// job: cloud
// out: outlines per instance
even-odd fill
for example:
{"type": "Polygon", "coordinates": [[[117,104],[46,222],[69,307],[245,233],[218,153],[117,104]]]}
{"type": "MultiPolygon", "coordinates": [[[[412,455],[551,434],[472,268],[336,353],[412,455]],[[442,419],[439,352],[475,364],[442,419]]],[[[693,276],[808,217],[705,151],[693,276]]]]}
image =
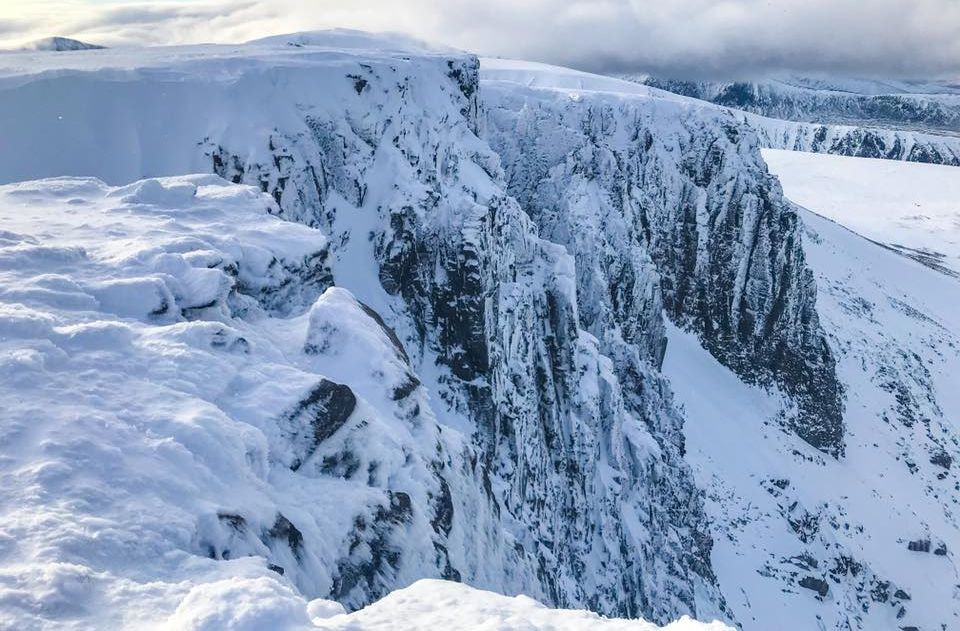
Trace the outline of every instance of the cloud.
{"type": "Polygon", "coordinates": [[[417,37],[485,54],[534,59],[598,71],[635,71],[682,77],[735,78],[784,71],[894,77],[960,77],[960,3],[956,0],[331,0],[224,0],[217,2],[190,1],[125,4],[100,0],[46,0],[24,9],[22,0],[0,0],[0,47],[55,34],[111,45],[241,41],[277,33],[337,27],[404,32],[417,37]]]}

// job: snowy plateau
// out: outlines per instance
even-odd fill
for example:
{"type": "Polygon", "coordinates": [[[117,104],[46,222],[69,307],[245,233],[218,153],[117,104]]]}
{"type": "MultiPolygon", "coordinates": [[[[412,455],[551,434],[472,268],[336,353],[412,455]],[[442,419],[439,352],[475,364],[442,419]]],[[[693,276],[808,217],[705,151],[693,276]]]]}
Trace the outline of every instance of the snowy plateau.
{"type": "Polygon", "coordinates": [[[775,150],[759,119],[800,126],[630,81],[528,62],[476,57],[395,37],[336,31],[275,37],[245,44],[129,49],[67,47],[0,53],[0,604],[2,629],[391,629],[946,630],[960,627],[960,481],[960,349],[957,167],[838,156],[775,150]]]}

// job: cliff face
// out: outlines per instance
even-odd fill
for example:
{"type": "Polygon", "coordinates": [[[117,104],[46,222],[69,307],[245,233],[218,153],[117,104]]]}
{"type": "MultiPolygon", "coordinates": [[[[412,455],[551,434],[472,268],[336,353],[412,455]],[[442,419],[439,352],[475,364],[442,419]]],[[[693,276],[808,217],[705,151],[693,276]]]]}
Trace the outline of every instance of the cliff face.
{"type": "MultiPolygon", "coordinates": [[[[60,73],[1,79],[0,115],[37,111],[10,135],[11,146],[37,146],[20,160],[0,157],[0,180],[70,173],[115,181],[204,170],[268,194],[270,214],[318,229],[325,243],[308,264],[257,298],[259,306],[237,304],[217,316],[277,328],[285,342],[275,353],[301,370],[294,381],[247,376],[267,383],[256,398],[273,406],[257,426],[267,444],[265,485],[283,489],[255,509],[241,503],[199,516],[193,550],[216,560],[263,555],[305,593],[360,607],[419,577],[441,577],[605,613],[665,620],[684,614],[728,616],[711,567],[712,542],[701,498],[685,459],[682,419],[660,370],[666,343],[664,311],[674,323],[696,333],[712,354],[748,381],[780,388],[792,403],[781,423],[827,455],[843,454],[840,389],[816,314],[814,284],[804,262],[797,219],[758,156],[756,138],[729,114],[681,102],[595,92],[574,95],[481,77],[476,57],[417,50],[333,49],[307,36],[234,48],[210,47],[173,53],[146,53],[131,66],[94,67],[78,52],[60,73]],[[50,143],[35,143],[59,103],[79,103],[50,143]]],[[[225,390],[216,403],[231,419],[244,411],[225,390]]],[[[178,315],[184,322],[213,316],[201,310],[178,315]]]]}
{"type": "Polygon", "coordinates": [[[885,159],[955,166],[960,166],[960,138],[950,135],[941,135],[915,131],[858,126],[794,122],[742,114],[745,123],[754,129],[763,147],[858,157],[885,159]]]}
{"type": "Polygon", "coordinates": [[[578,259],[580,296],[590,296],[589,304],[582,306],[585,327],[598,323],[603,331],[619,331],[627,341],[643,330],[651,358],[662,352],[661,326],[637,318],[656,320],[657,307],[648,311],[632,307],[622,313],[624,278],[635,278],[651,267],[658,273],[659,284],[650,286],[650,293],[660,295],[669,318],[681,326],[697,332],[710,352],[749,382],[777,384],[795,400],[798,409],[785,422],[810,444],[833,456],[843,454],[842,399],[832,356],[816,316],[814,283],[804,261],[799,222],[760,158],[755,136],[724,111],[660,99],[585,94],[574,100],[557,91],[523,91],[512,85],[494,82],[487,88],[491,143],[503,157],[510,190],[536,221],[543,236],[565,245],[578,259]]]}
{"type": "Polygon", "coordinates": [[[960,127],[960,91],[955,84],[937,83],[855,80],[823,80],[796,78],[750,82],[698,82],[665,80],[653,77],[646,77],[641,80],[647,85],[721,105],[777,119],[800,122],[860,125],[878,128],[955,133],[960,127]]]}
{"type": "MultiPolygon", "coordinates": [[[[301,133],[277,132],[269,138],[270,161],[247,162],[225,142],[207,142],[212,167],[226,179],[258,185],[278,202],[281,216],[319,227],[341,246],[332,250],[333,282],[388,310],[420,377],[440,399],[434,405],[439,419],[454,415],[471,440],[468,452],[447,456],[450,472],[440,472],[440,506],[414,506],[434,511],[431,520],[442,554],[417,570],[432,575],[438,572],[501,590],[533,593],[552,602],[589,607],[606,613],[667,619],[679,612],[722,607],[709,562],[710,541],[699,497],[682,457],[681,420],[657,371],[665,343],[657,275],[639,243],[625,261],[610,261],[617,269],[596,270],[544,236],[505,187],[497,155],[473,132],[485,122],[478,115],[479,76],[475,57],[439,61],[433,75],[404,76],[396,66],[366,64],[358,78],[344,77],[356,90],[349,111],[307,108],[301,133]],[[480,548],[481,529],[500,532],[502,539],[480,548]],[[463,510],[463,493],[475,508],[463,510]],[[358,277],[357,263],[371,268],[358,277]],[[398,99],[392,84],[404,86],[398,99]]],[[[390,585],[375,573],[361,573],[347,601],[358,604],[380,597],[390,585]]]]}

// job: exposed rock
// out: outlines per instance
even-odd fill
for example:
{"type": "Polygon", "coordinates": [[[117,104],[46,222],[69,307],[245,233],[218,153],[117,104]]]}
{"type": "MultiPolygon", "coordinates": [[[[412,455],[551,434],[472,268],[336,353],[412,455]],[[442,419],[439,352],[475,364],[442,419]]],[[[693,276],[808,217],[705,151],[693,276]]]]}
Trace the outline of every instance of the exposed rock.
{"type": "Polygon", "coordinates": [[[300,530],[295,527],[283,514],[277,514],[276,520],[267,534],[272,538],[286,543],[297,560],[301,560],[303,543],[303,536],[300,530]]]}
{"type": "Polygon", "coordinates": [[[798,219],[759,157],[757,138],[731,115],[707,110],[686,117],[665,106],[662,112],[643,101],[609,99],[557,100],[552,96],[501,91],[488,107],[491,144],[502,155],[511,192],[539,226],[540,234],[559,243],[575,254],[581,326],[603,340],[611,329],[640,348],[643,357],[658,365],[663,352],[661,304],[676,324],[697,332],[710,352],[750,382],[779,385],[797,402],[797,414],[787,420],[791,428],[813,446],[836,457],[843,454],[842,394],[833,358],[815,311],[816,287],[805,264],[798,219]]]}
{"type": "Polygon", "coordinates": [[[323,378],[295,406],[281,417],[281,425],[287,428],[296,444],[306,440],[302,448],[302,456],[291,466],[295,470],[315,451],[318,445],[332,436],[345,424],[357,406],[357,398],[349,387],[323,378]]]}
{"type": "Polygon", "coordinates": [[[817,593],[820,598],[824,598],[829,592],[829,583],[822,579],[810,576],[804,576],[799,582],[800,586],[813,591],[817,593]]]}

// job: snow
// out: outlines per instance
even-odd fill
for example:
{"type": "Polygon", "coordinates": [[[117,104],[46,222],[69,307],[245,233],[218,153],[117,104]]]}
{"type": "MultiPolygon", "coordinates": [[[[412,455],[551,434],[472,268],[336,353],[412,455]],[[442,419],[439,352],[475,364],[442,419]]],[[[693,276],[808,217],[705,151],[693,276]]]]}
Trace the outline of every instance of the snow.
{"type": "Polygon", "coordinates": [[[262,581],[223,581],[205,586],[189,595],[168,622],[168,628],[186,631],[219,631],[225,629],[240,631],[314,629],[334,631],[413,631],[450,628],[465,631],[593,631],[731,631],[729,626],[718,623],[698,623],[686,617],[662,628],[640,620],[607,619],[586,611],[551,609],[526,596],[509,597],[451,582],[425,579],[406,588],[397,590],[381,600],[349,615],[336,603],[316,599],[305,605],[279,586],[262,581]]]}
{"type": "MultiPolygon", "coordinates": [[[[305,629],[654,629],[642,621],[602,620],[584,611],[552,611],[523,596],[508,597],[422,577],[439,574],[445,560],[478,586],[623,605],[624,560],[636,559],[644,607],[663,613],[714,605],[715,590],[672,602],[688,584],[675,581],[673,552],[705,522],[679,444],[668,385],[652,367],[639,383],[650,418],[623,413],[627,389],[604,341],[577,326],[611,299],[578,289],[588,243],[549,243],[504,191],[498,156],[473,131],[485,123],[468,93],[475,59],[396,37],[346,33],[296,34],[236,46],[5,54],[0,68],[0,117],[19,124],[6,131],[0,153],[0,612],[13,628],[305,629]],[[476,474],[478,425],[448,369],[403,309],[431,299],[387,293],[377,264],[410,246],[441,289],[467,249],[487,258],[481,289],[488,311],[451,295],[458,313],[487,316],[496,372],[477,372],[469,386],[495,388],[520,419],[489,479],[476,474]],[[572,410],[549,429],[572,441],[584,475],[575,482],[558,476],[538,408],[531,349],[542,337],[567,340],[573,362],[559,382],[572,410]],[[304,409],[320,386],[346,388],[356,400],[321,443],[304,409]],[[429,509],[448,483],[453,515],[445,528],[431,524],[429,509]],[[256,188],[194,173],[235,157],[221,171],[256,188]],[[409,585],[350,615],[384,588],[409,585]],[[585,499],[568,521],[556,507],[585,499]],[[538,583],[536,574],[587,568],[538,583]],[[520,556],[514,550],[547,548],[549,554],[520,556]],[[549,323],[545,295],[560,306],[549,323]]],[[[772,390],[746,386],[690,334],[670,327],[664,372],[685,412],[686,458],[706,493],[715,570],[729,607],[746,629],[956,627],[957,280],[875,245],[837,224],[800,210],[808,228],[803,243],[819,287],[819,311],[847,388],[847,456],[835,461],[795,437],[780,421],[788,401],[772,390]],[[909,551],[908,542],[927,539],[944,554],[909,551]]],[[[568,132],[596,113],[603,129],[623,129],[624,140],[642,122],[666,145],[645,192],[675,203],[680,140],[698,144],[737,119],[723,109],[611,78],[522,61],[484,59],[481,66],[486,101],[511,106],[533,93],[564,114],[534,135],[562,157],[575,137],[568,132]]],[[[889,175],[921,196],[929,220],[905,223],[882,188],[886,177],[838,166],[821,195],[802,202],[827,215],[829,189],[849,196],[835,206],[844,223],[877,209],[861,231],[883,230],[871,239],[931,248],[924,238],[948,239],[949,198],[956,191],[932,174],[889,175]]],[[[584,177],[571,193],[578,227],[617,231],[624,218],[590,212],[602,192],[584,177]]],[[[654,264],[638,251],[638,302],[660,313],[654,264]]],[[[657,356],[663,321],[630,311],[657,356]]],[[[731,163],[749,177],[764,177],[749,141],[731,163]]],[[[724,628],[682,620],[667,629],[724,628]]],[[[575,157],[570,172],[580,173],[589,155],[575,157]]],[[[703,198],[696,221],[708,228],[703,198]]]]}
{"type": "Polygon", "coordinates": [[[729,627],[720,623],[699,623],[685,617],[662,628],[640,620],[607,619],[586,611],[551,609],[526,596],[509,597],[470,588],[461,584],[432,580],[422,580],[410,587],[395,591],[385,598],[356,613],[313,621],[321,629],[344,631],[359,629],[366,631],[416,631],[424,629],[461,629],[465,631],[579,631],[584,630],[621,631],[731,631],[729,627]]]}
{"type": "Polygon", "coordinates": [[[671,93],[630,81],[542,63],[502,58],[484,57],[481,61],[481,76],[484,81],[515,83],[531,88],[565,91],[574,95],[579,92],[593,92],[650,97],[678,101],[694,101],[671,93]]]}
{"type": "Polygon", "coordinates": [[[771,171],[780,179],[786,196],[798,204],[847,227],[868,238],[901,250],[960,274],[960,168],[949,166],[876,159],[765,149],[763,155],[771,171]]]}
{"type": "MultiPolygon", "coordinates": [[[[285,464],[297,444],[284,437],[275,417],[321,376],[348,384],[358,396],[363,421],[384,444],[366,439],[363,455],[386,462],[410,452],[401,425],[378,412],[394,404],[385,385],[408,374],[401,348],[346,289],[332,288],[315,298],[305,291],[300,301],[285,301],[283,313],[271,311],[270,290],[287,283],[328,242],[318,231],[271,217],[272,199],[251,188],[206,175],[148,180],[117,188],[91,178],[63,178],[0,186],[0,397],[5,403],[0,438],[0,611],[11,628],[160,628],[201,630],[434,628],[473,619],[478,629],[656,629],[643,621],[602,621],[593,613],[550,610],[525,597],[510,598],[440,581],[422,581],[350,616],[337,603],[306,600],[303,589],[318,593],[332,559],[303,558],[308,570],[299,574],[290,550],[269,539],[244,541],[244,533],[269,528],[279,512],[301,526],[311,557],[337,554],[322,544],[324,532],[346,532],[351,498],[372,493],[363,483],[291,475],[285,464]],[[287,567],[282,576],[267,567],[267,561],[287,567]]],[[[668,629],[725,629],[682,620],[668,629]]]]}
{"type": "MultiPolygon", "coordinates": [[[[46,177],[94,176],[116,186],[147,177],[173,176],[210,170],[209,141],[238,137],[244,144],[232,147],[245,161],[267,161],[272,158],[266,150],[272,132],[307,133],[302,117],[315,111],[361,109],[364,102],[356,90],[356,81],[369,73],[386,75],[414,86],[431,80],[434,93],[445,89],[434,77],[450,71],[446,62],[473,63],[468,55],[425,50],[418,43],[397,38],[338,31],[327,33],[284,36],[242,45],[205,45],[127,49],[84,50],[63,54],[40,51],[6,53],[0,66],[0,119],[21,122],[4,130],[4,151],[0,153],[0,184],[46,177]]],[[[392,92],[377,97],[395,103],[401,100],[396,83],[392,92]]]]}
{"type": "Polygon", "coordinates": [[[59,179],[0,187],[0,392],[4,401],[0,497],[0,601],[6,620],[16,628],[56,627],[63,628],[113,627],[157,620],[196,584],[218,577],[275,582],[261,560],[241,559],[230,569],[202,556],[196,521],[233,505],[251,505],[273,519],[267,475],[268,439],[252,420],[228,415],[216,400],[237,387],[253,354],[269,372],[270,360],[283,361],[273,343],[231,315],[238,308],[271,319],[251,296],[289,282],[290,275],[262,267],[263,258],[284,262],[293,271],[326,243],[314,230],[268,217],[269,200],[253,189],[231,185],[213,176],[189,176],[111,188],[94,179],[59,179]]]}
{"type": "MultiPolygon", "coordinates": [[[[707,493],[707,509],[715,528],[714,567],[728,603],[745,629],[846,629],[845,607],[857,611],[860,628],[954,628],[960,619],[960,604],[955,557],[960,523],[953,508],[960,498],[952,466],[934,454],[947,454],[957,462],[960,400],[955,387],[960,368],[960,315],[960,282],[880,246],[823,217],[801,210],[805,225],[804,250],[818,283],[818,311],[838,361],[838,373],[846,391],[847,454],[841,461],[823,457],[780,427],[779,412],[786,402],[779,393],[748,386],[706,353],[695,337],[671,326],[664,370],[684,411],[688,452],[698,483],[707,493]],[[917,539],[947,546],[942,556],[907,549],[917,539]],[[824,597],[798,583],[806,577],[824,580],[830,589],[824,597]],[[839,571],[844,556],[857,561],[858,572],[839,571]],[[866,595],[879,588],[882,598],[857,596],[863,585],[866,595]]],[[[772,169],[782,177],[788,198],[814,200],[813,210],[837,213],[835,219],[882,230],[878,235],[909,242],[922,223],[894,224],[884,214],[891,197],[918,201],[924,209],[945,208],[954,182],[952,167],[765,151],[772,169]],[[847,204],[833,202],[835,194],[847,204]]]]}

